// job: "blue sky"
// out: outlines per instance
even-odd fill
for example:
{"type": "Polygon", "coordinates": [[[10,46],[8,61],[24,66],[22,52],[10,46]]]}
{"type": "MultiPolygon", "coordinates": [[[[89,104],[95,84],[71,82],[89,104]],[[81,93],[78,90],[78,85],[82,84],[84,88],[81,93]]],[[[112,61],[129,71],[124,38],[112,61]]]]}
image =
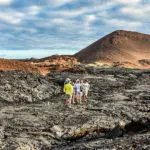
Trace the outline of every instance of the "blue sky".
{"type": "Polygon", "coordinates": [[[73,54],[84,48],[90,44],[97,40],[103,36],[115,30],[128,30],[140,32],[150,34],[150,0],[0,0],[0,58],[27,58],[34,57],[39,58],[47,56],[54,54],[73,54]]]}

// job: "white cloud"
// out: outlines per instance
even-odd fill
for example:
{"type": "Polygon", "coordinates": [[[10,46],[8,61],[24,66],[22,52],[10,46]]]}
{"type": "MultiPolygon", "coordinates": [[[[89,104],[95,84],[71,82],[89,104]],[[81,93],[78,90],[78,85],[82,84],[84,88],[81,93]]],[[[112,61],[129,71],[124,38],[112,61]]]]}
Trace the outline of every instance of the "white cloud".
{"type": "Polygon", "coordinates": [[[66,20],[62,18],[54,18],[56,19],[52,19],[51,22],[57,24],[62,24],[67,23],[67,20],[66,20]]]}
{"type": "Polygon", "coordinates": [[[55,15],[62,16],[66,18],[73,18],[83,14],[87,12],[88,12],[88,8],[84,7],[80,9],[70,10],[62,10],[54,12],[50,12],[49,14],[51,15],[55,15]]]}
{"type": "MultiPolygon", "coordinates": [[[[49,16],[60,17],[60,16],[64,18],[74,18],[76,17],[85,15],[90,14],[96,14],[101,13],[103,15],[104,15],[103,11],[107,12],[107,10],[111,9],[113,5],[114,7],[116,4],[116,3],[112,1],[110,2],[111,1],[106,1],[106,3],[101,3],[99,0],[96,4],[92,3],[92,5],[86,6],[88,5],[84,6],[81,5],[82,7],[74,9],[61,10],[53,11],[49,10],[47,13],[49,16]]],[[[55,1],[53,1],[51,2],[56,4],[55,1]]],[[[66,0],[64,1],[68,2],[66,0]]],[[[106,15],[106,12],[105,14],[106,15]]]]}
{"type": "MultiPolygon", "coordinates": [[[[55,28],[57,25],[62,27],[63,28],[64,27],[69,30],[70,30],[70,27],[73,31],[74,29],[72,28],[76,28],[76,26],[80,25],[78,21],[76,20],[72,20],[64,18],[55,18],[50,21],[51,25],[53,25],[55,28]]],[[[59,28],[60,30],[60,27],[59,28]]]]}
{"type": "Polygon", "coordinates": [[[58,31],[62,31],[63,32],[67,31],[68,32],[72,32],[77,31],[75,30],[81,26],[80,24],[81,22],[76,21],[78,20],[74,20],[66,18],[55,18],[51,19],[48,19],[42,20],[34,25],[37,27],[48,29],[50,29],[54,28],[58,31]]]}
{"type": "Polygon", "coordinates": [[[48,29],[46,28],[51,28],[52,25],[50,21],[45,20],[45,23],[44,21],[40,21],[37,23],[35,23],[35,26],[38,27],[48,29]]]}
{"type": "MultiPolygon", "coordinates": [[[[7,49],[31,49],[33,48],[42,50],[42,53],[38,52],[37,56],[34,50],[29,54],[28,51],[24,51],[24,53],[20,53],[12,51],[8,57],[28,57],[35,56],[43,57],[43,48],[48,50],[44,50],[45,56],[55,53],[55,51],[50,51],[54,49],[61,53],[61,49],[69,50],[70,49],[79,50],[93,42],[104,35],[118,29],[130,30],[134,30],[144,32],[149,32],[149,23],[150,5],[146,5],[140,2],[143,0],[86,0],[84,5],[80,0],[44,0],[49,2],[49,5],[44,5],[38,6],[36,2],[29,6],[24,6],[19,9],[4,7],[3,11],[0,11],[0,31],[3,36],[0,39],[0,49],[4,48],[7,49]],[[65,5],[70,3],[69,8],[65,7],[61,7],[60,9],[56,8],[57,7],[65,5]],[[9,31],[12,31],[18,35],[17,37],[9,31]],[[6,33],[9,34],[3,38],[6,33]],[[17,12],[19,10],[22,12],[17,12]],[[41,15],[36,15],[41,13],[41,15]]],[[[21,3],[21,0],[18,0],[18,3],[21,3]]]]}
{"type": "Polygon", "coordinates": [[[135,18],[137,18],[141,20],[148,18],[149,18],[150,10],[150,6],[140,5],[135,6],[137,7],[127,6],[129,7],[124,7],[120,9],[120,12],[131,17],[131,16],[135,18]]]}
{"type": "Polygon", "coordinates": [[[52,6],[56,7],[64,5],[73,1],[75,0],[47,0],[49,5],[52,6]]]}
{"type": "Polygon", "coordinates": [[[24,14],[20,12],[15,12],[12,11],[8,12],[0,12],[0,20],[7,23],[13,24],[17,24],[21,23],[22,19],[24,18],[24,14]]]}
{"type": "Polygon", "coordinates": [[[110,16],[108,12],[107,11],[103,11],[99,13],[98,12],[97,16],[107,18],[110,16]]]}
{"type": "Polygon", "coordinates": [[[140,0],[114,0],[114,2],[119,3],[125,5],[135,5],[140,3],[142,1],[140,0]]]}
{"type": "Polygon", "coordinates": [[[96,20],[96,16],[94,15],[87,15],[85,18],[85,25],[89,26],[92,22],[96,20]]]}
{"type": "Polygon", "coordinates": [[[96,16],[92,14],[90,15],[86,15],[83,23],[84,27],[83,25],[83,29],[80,29],[80,33],[84,35],[89,35],[93,33],[94,33],[94,28],[91,24],[96,20],[96,16]]]}
{"type": "Polygon", "coordinates": [[[118,19],[112,19],[108,20],[105,20],[105,23],[111,25],[112,26],[124,28],[131,28],[129,29],[134,28],[132,29],[142,26],[142,23],[137,21],[130,21],[118,19]]]}
{"type": "Polygon", "coordinates": [[[34,5],[36,6],[32,6],[28,7],[28,9],[27,10],[29,15],[34,15],[38,14],[41,9],[41,7],[34,5]]]}
{"type": "Polygon", "coordinates": [[[38,31],[36,29],[32,28],[30,28],[26,27],[28,28],[18,27],[16,28],[12,28],[16,31],[23,31],[31,33],[36,33],[38,31]]]}
{"type": "Polygon", "coordinates": [[[8,5],[12,3],[12,0],[0,0],[0,5],[8,5]]]}

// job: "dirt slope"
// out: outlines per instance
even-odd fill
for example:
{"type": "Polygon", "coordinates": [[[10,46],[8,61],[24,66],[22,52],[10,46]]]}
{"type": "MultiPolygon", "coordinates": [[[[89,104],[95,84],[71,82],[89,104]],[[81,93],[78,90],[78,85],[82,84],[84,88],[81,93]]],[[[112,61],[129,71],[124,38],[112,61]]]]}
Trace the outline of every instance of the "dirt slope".
{"type": "Polygon", "coordinates": [[[14,60],[0,59],[0,70],[6,71],[7,70],[21,70],[26,72],[39,73],[40,73],[40,71],[36,66],[29,64],[31,63],[25,62],[14,60]]]}
{"type": "MultiPolygon", "coordinates": [[[[127,63],[134,64],[134,66],[139,66],[139,67],[143,64],[139,63],[139,60],[149,60],[150,58],[150,35],[146,34],[139,33],[135,32],[119,30],[117,31],[110,33],[112,34],[107,35],[101,39],[92,44],[86,48],[82,50],[74,55],[80,62],[87,63],[91,63],[100,61],[103,62],[111,62],[109,63],[116,62],[127,63]]],[[[148,63],[147,65],[143,65],[146,67],[147,67],[148,63]]]]}
{"type": "Polygon", "coordinates": [[[19,60],[15,60],[1,59],[0,57],[0,70],[4,71],[11,70],[21,70],[26,72],[39,73],[43,75],[45,75],[50,72],[57,71],[64,71],[69,69],[70,70],[80,70],[80,67],[78,65],[77,59],[71,56],[63,55],[55,55],[51,56],[39,59],[31,58],[32,59],[19,60]]]}

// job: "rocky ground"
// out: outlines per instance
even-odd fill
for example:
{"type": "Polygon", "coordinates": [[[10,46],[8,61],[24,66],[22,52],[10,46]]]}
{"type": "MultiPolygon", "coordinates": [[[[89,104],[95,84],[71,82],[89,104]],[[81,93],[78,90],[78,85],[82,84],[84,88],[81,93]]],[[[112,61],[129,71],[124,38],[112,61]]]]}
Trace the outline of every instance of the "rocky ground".
{"type": "Polygon", "coordinates": [[[88,150],[97,149],[115,149],[134,149],[138,150],[143,149],[147,150],[150,149],[150,70],[146,70],[114,69],[105,69],[87,68],[85,73],[71,73],[67,72],[59,73],[51,73],[44,77],[23,72],[17,71],[0,72],[0,149],[5,150],[47,150],[52,149],[57,150],[90,149],[88,150]],[[77,105],[72,105],[71,108],[66,107],[64,95],[62,90],[64,79],[69,76],[73,80],[78,78],[83,79],[89,79],[91,86],[88,102],[87,104],[77,105]],[[125,124],[124,130],[118,126],[118,122],[122,120],[125,124]]]}

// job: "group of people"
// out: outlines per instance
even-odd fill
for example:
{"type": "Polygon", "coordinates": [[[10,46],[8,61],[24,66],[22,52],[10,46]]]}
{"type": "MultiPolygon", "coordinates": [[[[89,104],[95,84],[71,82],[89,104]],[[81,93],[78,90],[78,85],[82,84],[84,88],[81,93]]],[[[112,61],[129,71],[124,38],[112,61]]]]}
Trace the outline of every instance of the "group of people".
{"type": "Polygon", "coordinates": [[[87,99],[88,93],[90,86],[89,82],[87,81],[89,80],[83,80],[77,79],[77,80],[73,82],[74,81],[70,81],[72,80],[68,78],[65,80],[64,87],[64,92],[66,96],[66,104],[68,104],[68,105],[72,103],[73,104],[77,103],[78,104],[82,104],[83,100],[86,104],[87,103],[87,99]]]}

